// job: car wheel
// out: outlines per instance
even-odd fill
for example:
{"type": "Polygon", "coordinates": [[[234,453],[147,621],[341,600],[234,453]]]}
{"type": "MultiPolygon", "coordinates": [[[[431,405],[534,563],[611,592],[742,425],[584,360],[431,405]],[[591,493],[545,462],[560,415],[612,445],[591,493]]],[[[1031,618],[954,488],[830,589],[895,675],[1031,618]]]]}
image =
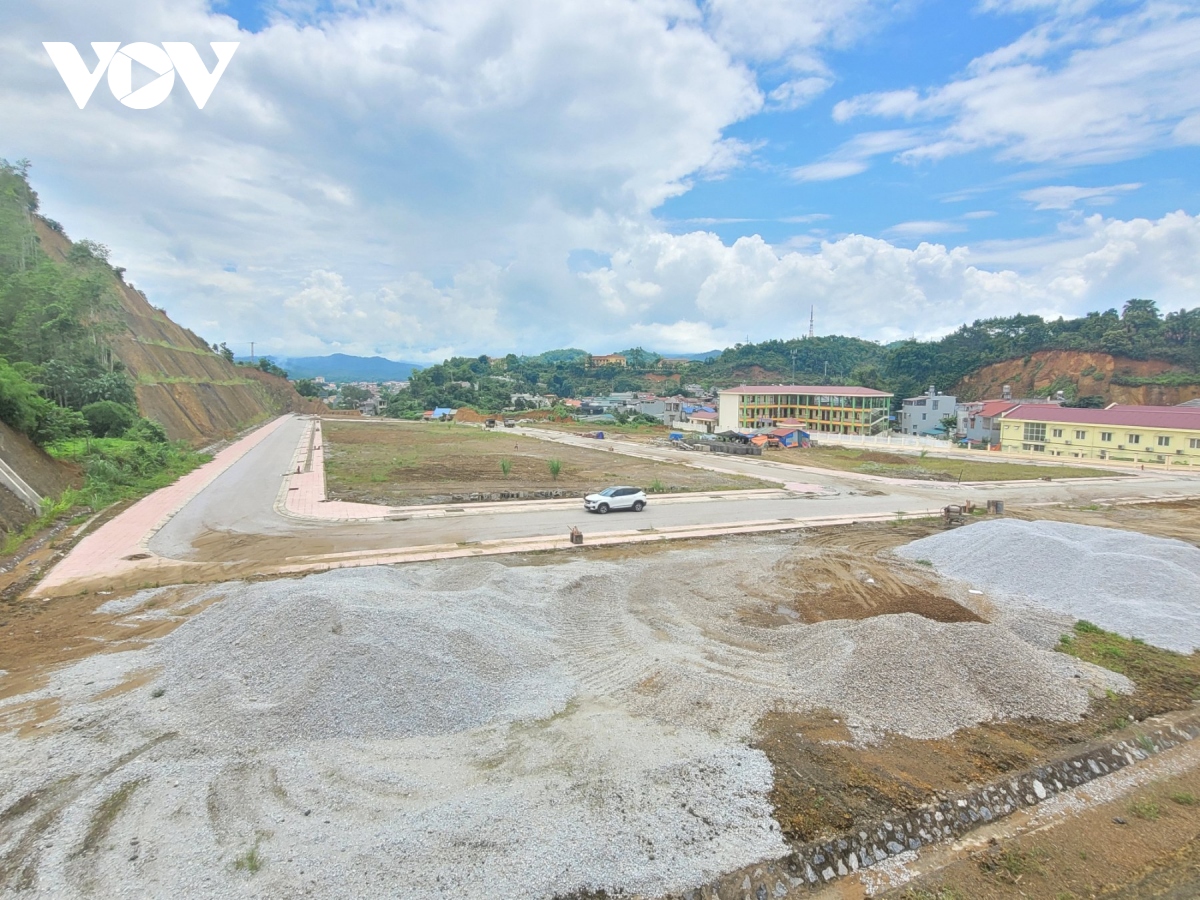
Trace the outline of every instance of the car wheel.
{"type": "Polygon", "coordinates": [[[635,502],[632,508],[636,512],[640,512],[644,509],[646,504],[641,500],[635,502]]]}
{"type": "Polygon", "coordinates": [[[608,504],[600,504],[597,508],[597,512],[601,514],[607,514],[610,508],[609,508],[608,504]]]}

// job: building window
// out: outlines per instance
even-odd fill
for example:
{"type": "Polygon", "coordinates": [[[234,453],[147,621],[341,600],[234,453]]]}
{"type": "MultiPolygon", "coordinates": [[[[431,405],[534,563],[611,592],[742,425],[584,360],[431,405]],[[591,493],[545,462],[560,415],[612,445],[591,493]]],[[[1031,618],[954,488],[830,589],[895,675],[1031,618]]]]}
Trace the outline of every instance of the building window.
{"type": "Polygon", "coordinates": [[[1063,438],[1063,429],[1059,428],[1054,428],[1056,429],[1052,429],[1052,437],[1057,438],[1063,438]]]}
{"type": "Polygon", "coordinates": [[[1127,434],[1127,443],[1132,445],[1136,445],[1140,444],[1140,435],[1136,434],[1127,434]]]}
{"type": "Polygon", "coordinates": [[[1113,433],[1109,432],[1101,432],[1101,441],[1106,442],[1112,442],[1113,438],[1113,433]]]}
{"type": "Polygon", "coordinates": [[[1027,442],[1044,442],[1046,437],[1046,425],[1043,423],[1031,423],[1025,423],[1023,439],[1027,442]]]}
{"type": "Polygon", "coordinates": [[[924,421],[925,421],[927,417],[927,415],[926,413],[922,413],[921,417],[923,422],[924,421]]]}
{"type": "Polygon", "coordinates": [[[1085,440],[1087,432],[1083,430],[1075,430],[1075,440],[1085,440]]]}
{"type": "Polygon", "coordinates": [[[1160,447],[1170,447],[1170,440],[1171,440],[1169,436],[1157,436],[1157,445],[1160,447]]]}
{"type": "Polygon", "coordinates": [[[1022,449],[1026,451],[1040,452],[1044,452],[1045,448],[1043,444],[1022,443],[1022,449]]]}
{"type": "Polygon", "coordinates": [[[1200,449],[1200,439],[1196,438],[1191,438],[1193,439],[1189,439],[1189,445],[1190,449],[1200,449]]]}

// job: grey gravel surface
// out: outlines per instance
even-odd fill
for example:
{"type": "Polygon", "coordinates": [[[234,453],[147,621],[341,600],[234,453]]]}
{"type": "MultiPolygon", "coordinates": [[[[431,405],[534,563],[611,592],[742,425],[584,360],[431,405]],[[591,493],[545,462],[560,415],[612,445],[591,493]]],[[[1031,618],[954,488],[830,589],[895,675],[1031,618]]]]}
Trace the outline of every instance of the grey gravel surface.
{"type": "Polygon", "coordinates": [[[773,777],[766,756],[749,746],[757,720],[775,706],[836,709],[862,741],[892,730],[919,737],[941,736],[975,722],[1011,716],[1074,719],[1097,691],[1129,689],[1126,680],[1025,642],[1007,628],[978,623],[940,624],[912,615],[767,628],[742,623],[745,604],[778,605],[781,589],[771,570],[793,552],[796,538],[773,536],[615,560],[471,560],[403,567],[353,569],[293,580],[147,592],[112,604],[130,615],[165,616],[222,597],[150,647],[92,657],[57,672],[45,689],[0,703],[0,716],[17,704],[53,700],[61,711],[40,739],[0,733],[0,809],[35,794],[35,805],[0,824],[0,852],[21,859],[35,894],[108,896],[549,897],[587,888],[649,895],[685,889],[721,873],[786,851],[767,800],[773,777]],[[110,691],[138,672],[149,680],[124,694],[110,691]],[[255,847],[263,865],[253,874],[245,863],[255,847]]]}
{"type": "Polygon", "coordinates": [[[1012,610],[1031,604],[1091,622],[1126,636],[1139,637],[1163,648],[1189,653],[1200,646],[1200,549],[1182,541],[1154,537],[1118,529],[1054,522],[1001,519],[981,522],[921,539],[897,550],[900,557],[929,560],[940,573],[985,590],[991,600],[1012,610]]]}

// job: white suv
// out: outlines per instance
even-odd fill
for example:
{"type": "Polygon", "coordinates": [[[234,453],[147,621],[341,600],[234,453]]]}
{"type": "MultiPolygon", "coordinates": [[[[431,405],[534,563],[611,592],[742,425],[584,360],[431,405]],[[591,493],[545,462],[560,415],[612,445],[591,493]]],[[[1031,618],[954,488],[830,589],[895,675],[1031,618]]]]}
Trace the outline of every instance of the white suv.
{"type": "Polygon", "coordinates": [[[613,510],[620,510],[631,509],[636,512],[640,512],[645,508],[647,501],[646,495],[643,490],[633,487],[610,487],[598,493],[587,495],[584,500],[584,506],[587,511],[605,514],[613,510]]]}

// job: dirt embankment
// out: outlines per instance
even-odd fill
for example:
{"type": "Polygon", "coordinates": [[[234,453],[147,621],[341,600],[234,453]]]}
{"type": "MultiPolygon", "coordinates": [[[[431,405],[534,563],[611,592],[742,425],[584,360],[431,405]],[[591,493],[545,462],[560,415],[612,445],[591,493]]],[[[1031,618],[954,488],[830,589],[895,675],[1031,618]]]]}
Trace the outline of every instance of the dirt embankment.
{"type": "MultiPolygon", "coordinates": [[[[300,397],[287,381],[229,363],[196,334],[172,321],[165,312],[152,306],[141,292],[114,277],[113,286],[120,303],[120,319],[126,328],[111,339],[114,352],[127,369],[134,383],[141,414],[161,422],[170,438],[200,445],[231,435],[248,426],[288,411],[315,412],[324,405],[300,397]]],[[[37,221],[37,232],[43,250],[54,260],[63,261],[70,246],[68,239],[37,221]]]]}
{"type": "MultiPolygon", "coordinates": [[[[78,485],[82,474],[76,465],[56,461],[35,445],[27,437],[0,422],[0,457],[35,491],[43,497],[56,496],[68,487],[78,485]]],[[[22,527],[35,516],[28,506],[6,488],[0,484],[0,534],[9,533],[22,527]]]]}
{"type": "Polygon", "coordinates": [[[1200,396],[1200,374],[1196,375],[1195,383],[1182,385],[1147,385],[1131,386],[1111,383],[1114,376],[1150,377],[1181,370],[1176,366],[1161,360],[1137,360],[1100,353],[1060,350],[1038,351],[1032,355],[986,366],[963,378],[952,390],[961,400],[999,399],[1003,385],[1010,385],[1015,397],[1044,396],[1058,381],[1057,391],[1067,382],[1075,385],[1079,396],[1101,395],[1107,403],[1142,405],[1175,405],[1200,396]]]}

